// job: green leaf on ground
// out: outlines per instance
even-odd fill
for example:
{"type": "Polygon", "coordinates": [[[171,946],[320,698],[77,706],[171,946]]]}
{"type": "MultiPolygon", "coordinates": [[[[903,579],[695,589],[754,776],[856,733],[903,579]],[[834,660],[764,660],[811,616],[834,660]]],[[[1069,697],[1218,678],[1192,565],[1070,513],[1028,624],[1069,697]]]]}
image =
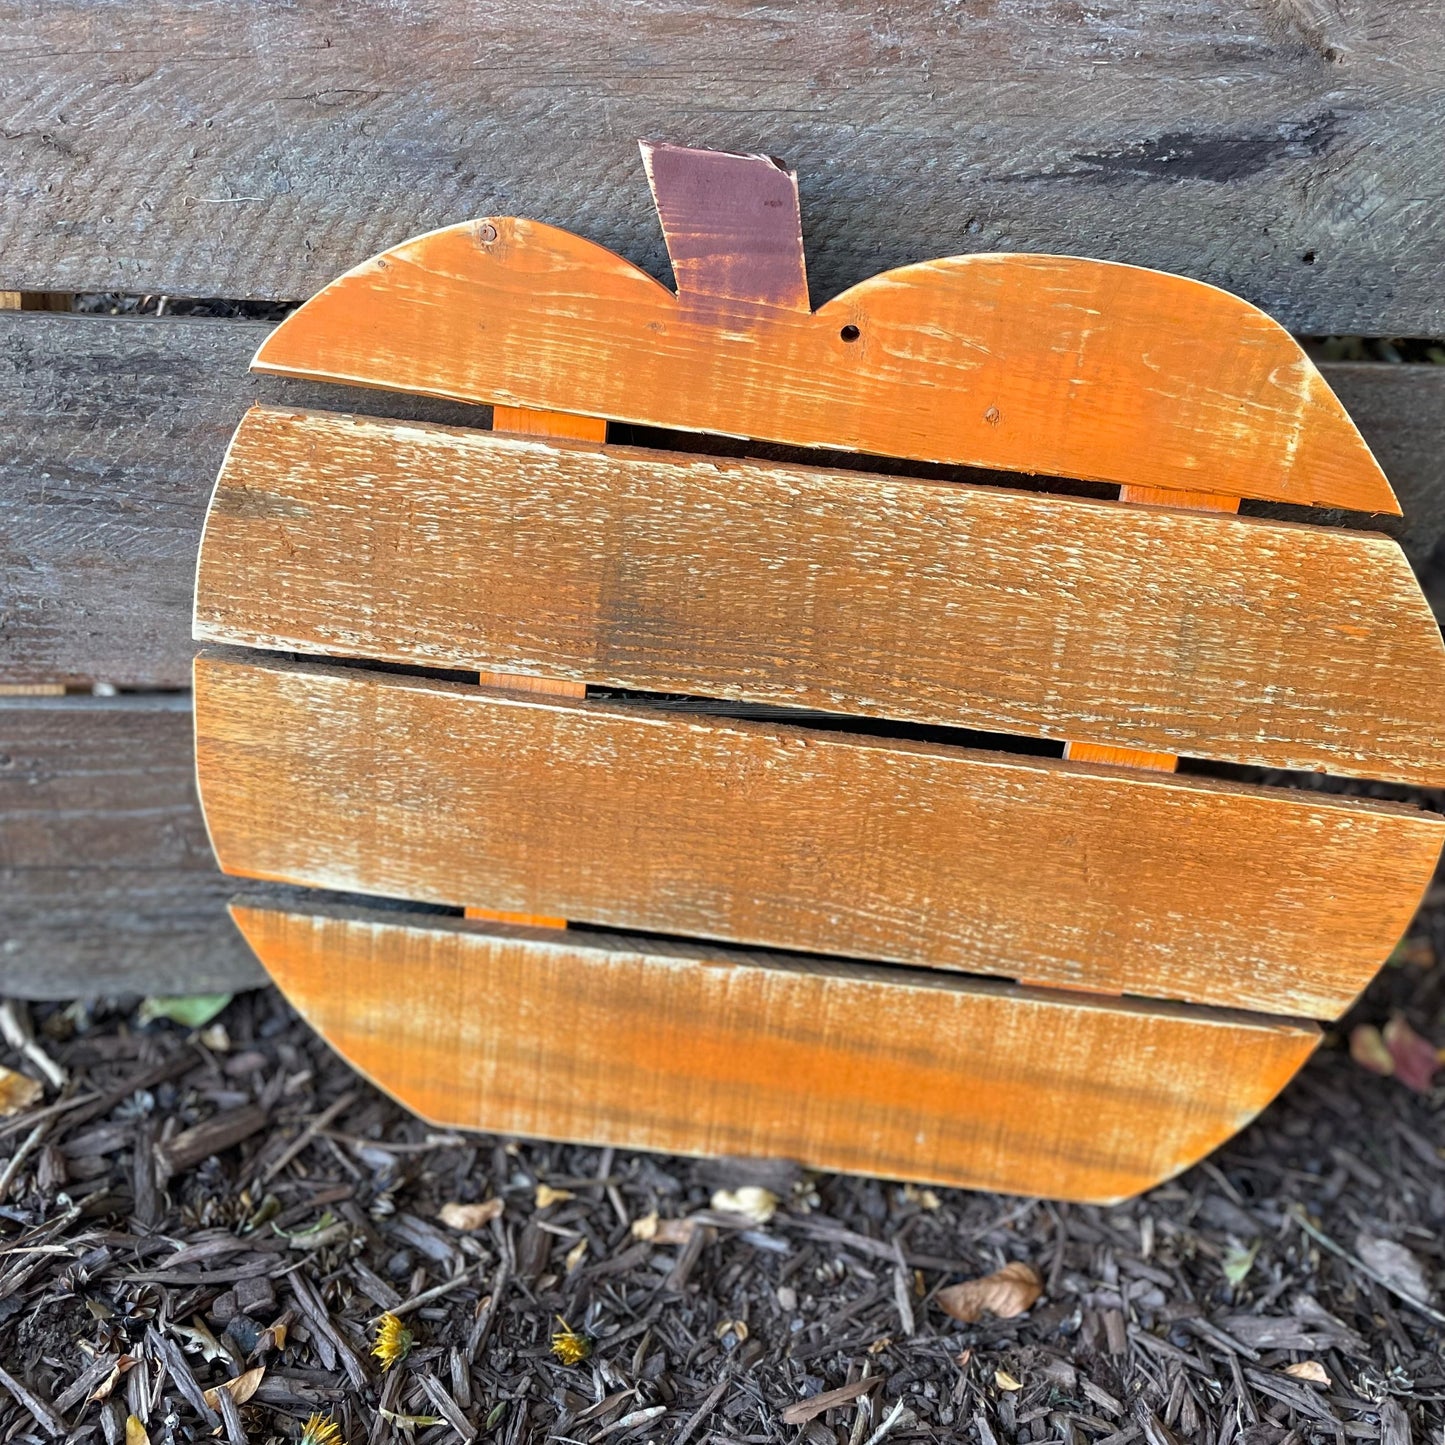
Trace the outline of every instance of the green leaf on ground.
{"type": "Polygon", "coordinates": [[[1221,1265],[1224,1274],[1229,1284],[1237,1289],[1243,1283],[1253,1267],[1260,1245],[1256,1242],[1248,1247],[1233,1245],[1226,1250],[1221,1265]]]}
{"type": "Polygon", "coordinates": [[[137,1014],[137,1023],[142,1026],[160,1019],[166,1019],[187,1028],[198,1029],[212,1021],[232,1000],[232,993],[148,998],[142,1001],[137,1014]]]}

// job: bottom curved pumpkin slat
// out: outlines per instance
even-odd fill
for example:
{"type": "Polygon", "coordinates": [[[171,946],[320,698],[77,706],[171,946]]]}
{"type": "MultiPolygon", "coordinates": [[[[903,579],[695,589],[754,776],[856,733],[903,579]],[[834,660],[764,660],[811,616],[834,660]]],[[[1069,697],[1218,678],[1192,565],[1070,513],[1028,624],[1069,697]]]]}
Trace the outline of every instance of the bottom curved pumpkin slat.
{"type": "Polygon", "coordinates": [[[231,913],[280,989],[335,1050],[375,1083],[434,1124],[511,1134],[684,1153],[787,1156],[810,1166],[1091,1202],[1125,1198],[1188,1167],[1252,1119],[1306,1060],[1320,1037],[1313,1024],[1242,1013],[1060,993],[954,976],[593,934],[565,933],[319,905],[308,911],[238,900],[231,913]]]}

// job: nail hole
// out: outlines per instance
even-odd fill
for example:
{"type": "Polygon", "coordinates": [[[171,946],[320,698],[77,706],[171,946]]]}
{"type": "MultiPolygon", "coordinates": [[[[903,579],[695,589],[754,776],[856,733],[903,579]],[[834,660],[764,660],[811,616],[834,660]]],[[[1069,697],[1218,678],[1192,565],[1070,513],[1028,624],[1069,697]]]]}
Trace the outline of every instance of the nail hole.
{"type": "Polygon", "coordinates": [[[850,343],[859,339],[860,333],[860,329],[855,325],[850,324],[842,327],[840,331],[840,336],[843,341],[850,343]]]}

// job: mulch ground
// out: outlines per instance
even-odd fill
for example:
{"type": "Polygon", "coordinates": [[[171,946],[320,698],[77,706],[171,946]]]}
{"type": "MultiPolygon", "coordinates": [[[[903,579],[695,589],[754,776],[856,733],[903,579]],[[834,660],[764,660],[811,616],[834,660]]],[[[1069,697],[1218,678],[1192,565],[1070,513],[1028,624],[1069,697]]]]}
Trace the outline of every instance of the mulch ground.
{"type": "MultiPolygon", "coordinates": [[[[330,1420],[348,1445],[442,1445],[453,1440],[599,1442],[807,1441],[822,1445],[929,1440],[1280,1444],[1302,1442],[1442,1440],[1445,1400],[1442,1321],[1426,1298],[1445,1265],[1441,1098],[1366,1072],[1333,1040],[1261,1120],[1203,1165],[1136,1201],[1114,1208],[1083,1207],[802,1172],[789,1166],[710,1162],[438,1132],[409,1117],[329,1054],[273,991],[241,996],[206,1030],[137,1023],[134,1002],[10,1009],[10,1034],[33,1028],[34,1046],[4,1053],[7,1065],[42,1079],[45,1055],[56,1072],[41,1101],[0,1122],[0,1439],[126,1442],[297,1439],[311,1416],[310,1445],[324,1445],[330,1420]],[[1043,1296],[1024,1316],[963,1325],[941,1312],[938,1289],[1024,1261],[1043,1277],[1043,1296]],[[713,1210],[714,1191],[745,1184],[768,1187],[782,1202],[766,1224],[713,1210]],[[395,1314],[415,1337],[409,1353],[385,1371],[371,1352],[382,1313],[395,1314]],[[496,1217],[469,1231],[440,1222],[444,1205],[495,1201],[496,1217]],[[560,1319],[592,1345],[586,1358],[569,1365],[553,1352],[560,1319]],[[255,1391],[243,1404],[205,1390],[244,1374],[255,1391]]],[[[1401,1011],[1423,1035],[1445,1039],[1445,900],[1439,896],[1354,1014],[1376,1024],[1401,1011]]]]}

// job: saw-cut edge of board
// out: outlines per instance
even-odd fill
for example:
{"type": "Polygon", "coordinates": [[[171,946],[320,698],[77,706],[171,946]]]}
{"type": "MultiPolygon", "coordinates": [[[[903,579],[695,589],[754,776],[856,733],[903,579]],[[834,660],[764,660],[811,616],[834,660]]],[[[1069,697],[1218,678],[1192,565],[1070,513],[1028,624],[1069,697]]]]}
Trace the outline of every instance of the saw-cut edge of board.
{"type": "Polygon", "coordinates": [[[244,936],[289,1001],[344,1059],[407,1107],[438,1126],[678,1153],[784,1156],[818,1168],[1100,1203],[1121,1200],[1184,1170],[1250,1121],[1303,1065],[1320,1037],[1315,1025],[1297,1020],[1085,996],[825,960],[803,960],[693,945],[316,906],[305,911],[239,898],[231,910],[244,936]]]}
{"type": "Polygon", "coordinates": [[[1445,822],[1402,805],[1133,769],[513,692],[338,666],[204,652],[194,666],[198,778],[207,827],[223,870],[235,876],[728,942],[987,974],[1096,991],[1326,1018],[1346,1008],[1398,941],[1434,872],[1445,822]]]}
{"type": "Polygon", "coordinates": [[[920,262],[865,280],[812,312],[744,296],[674,293],[616,253],[565,230],[522,218],[494,217],[454,225],[406,241],[336,279],[279,325],[261,345],[252,366],[261,372],[802,446],[1111,483],[1399,514],[1398,501],[1352,419],[1297,342],[1265,312],[1208,283],[1119,263],[1064,256],[985,253],[920,262]]]}
{"type": "Polygon", "coordinates": [[[254,408],[238,425],[209,506],[197,576],[195,631],[198,640],[740,700],[1423,785],[1445,785],[1445,643],[1398,544],[1379,534],[770,462],[743,461],[275,408],[254,408]]]}

